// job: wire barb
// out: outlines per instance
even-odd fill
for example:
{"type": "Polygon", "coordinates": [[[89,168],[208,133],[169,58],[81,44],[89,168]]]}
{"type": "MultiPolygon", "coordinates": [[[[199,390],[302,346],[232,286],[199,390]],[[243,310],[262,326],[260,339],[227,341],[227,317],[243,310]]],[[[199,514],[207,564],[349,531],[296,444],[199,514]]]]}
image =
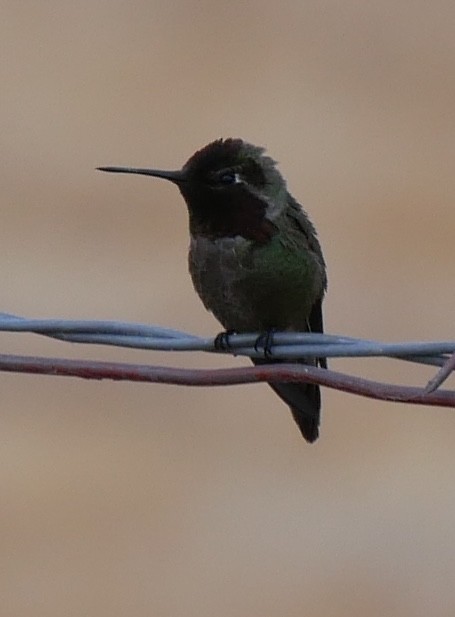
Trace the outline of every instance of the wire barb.
{"type": "Polygon", "coordinates": [[[455,371],[455,351],[446,361],[445,363],[433,378],[429,380],[428,384],[425,388],[425,393],[430,393],[435,391],[449,376],[451,372],[455,371]]]}

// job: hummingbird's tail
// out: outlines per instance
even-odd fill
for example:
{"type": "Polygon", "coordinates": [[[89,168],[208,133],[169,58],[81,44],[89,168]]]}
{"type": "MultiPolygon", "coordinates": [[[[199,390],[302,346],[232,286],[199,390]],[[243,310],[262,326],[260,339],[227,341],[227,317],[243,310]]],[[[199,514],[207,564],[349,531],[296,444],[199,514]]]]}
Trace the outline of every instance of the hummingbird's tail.
{"type": "Polygon", "coordinates": [[[270,384],[272,388],[289,406],[293,416],[305,440],[312,444],[318,438],[319,434],[320,415],[321,399],[319,386],[312,384],[270,384]]]}
{"type": "MultiPolygon", "coordinates": [[[[281,383],[275,384],[268,384],[284,402],[288,405],[297,424],[305,440],[311,443],[318,439],[319,433],[321,399],[319,386],[314,384],[281,383]]],[[[267,364],[271,362],[260,359],[253,359],[254,365],[267,364]]]]}

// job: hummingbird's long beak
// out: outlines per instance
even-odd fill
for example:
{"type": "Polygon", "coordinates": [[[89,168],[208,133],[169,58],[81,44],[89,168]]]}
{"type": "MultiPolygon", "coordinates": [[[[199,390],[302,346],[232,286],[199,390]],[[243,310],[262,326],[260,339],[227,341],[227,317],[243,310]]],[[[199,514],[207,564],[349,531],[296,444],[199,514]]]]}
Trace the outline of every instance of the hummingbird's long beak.
{"type": "Polygon", "coordinates": [[[168,180],[176,184],[180,184],[186,180],[185,174],[182,170],[170,171],[158,170],[142,168],[121,167],[103,166],[96,169],[105,172],[120,173],[137,174],[151,176],[168,180]]]}

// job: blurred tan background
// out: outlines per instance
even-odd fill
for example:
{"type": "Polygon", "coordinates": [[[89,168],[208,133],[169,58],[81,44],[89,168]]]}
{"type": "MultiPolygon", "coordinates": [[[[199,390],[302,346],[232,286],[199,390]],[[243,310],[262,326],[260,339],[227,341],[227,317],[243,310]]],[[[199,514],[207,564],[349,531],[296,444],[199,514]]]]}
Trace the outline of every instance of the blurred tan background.
{"type": "MultiPolygon", "coordinates": [[[[318,227],[331,277],[324,315],[328,332],[394,341],[453,339],[453,256],[455,216],[455,5],[451,2],[262,1],[218,3],[205,1],[49,2],[3,2],[0,7],[1,311],[32,317],[119,319],[154,323],[212,336],[220,328],[194,295],[186,269],[187,227],[185,207],[175,187],[146,178],[104,175],[93,171],[98,164],[179,167],[195,149],[220,136],[239,136],[267,147],[318,227]]],[[[455,421],[454,410],[393,405],[325,391],[321,439],[312,447],[303,442],[286,407],[264,386],[212,389],[190,389],[2,374],[0,418],[0,614],[7,616],[189,616],[447,616],[455,614],[455,421]]],[[[2,335],[2,352],[100,358],[190,366],[239,365],[246,361],[76,347],[25,335],[2,335]]],[[[400,383],[423,384],[433,372],[390,361],[339,361],[333,367],[400,383]]]]}

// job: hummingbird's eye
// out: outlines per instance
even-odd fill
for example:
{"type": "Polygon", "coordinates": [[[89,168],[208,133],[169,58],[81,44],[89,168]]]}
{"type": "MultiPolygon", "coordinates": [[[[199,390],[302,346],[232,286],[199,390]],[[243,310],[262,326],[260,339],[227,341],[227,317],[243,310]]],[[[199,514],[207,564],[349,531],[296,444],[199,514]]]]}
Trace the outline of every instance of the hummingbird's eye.
{"type": "Polygon", "coordinates": [[[236,179],[236,174],[232,172],[226,172],[219,177],[220,182],[224,184],[231,184],[235,183],[236,179]]]}
{"type": "Polygon", "coordinates": [[[234,172],[235,171],[226,171],[222,173],[217,178],[219,183],[225,185],[229,185],[239,183],[241,182],[239,174],[234,172]]]}

